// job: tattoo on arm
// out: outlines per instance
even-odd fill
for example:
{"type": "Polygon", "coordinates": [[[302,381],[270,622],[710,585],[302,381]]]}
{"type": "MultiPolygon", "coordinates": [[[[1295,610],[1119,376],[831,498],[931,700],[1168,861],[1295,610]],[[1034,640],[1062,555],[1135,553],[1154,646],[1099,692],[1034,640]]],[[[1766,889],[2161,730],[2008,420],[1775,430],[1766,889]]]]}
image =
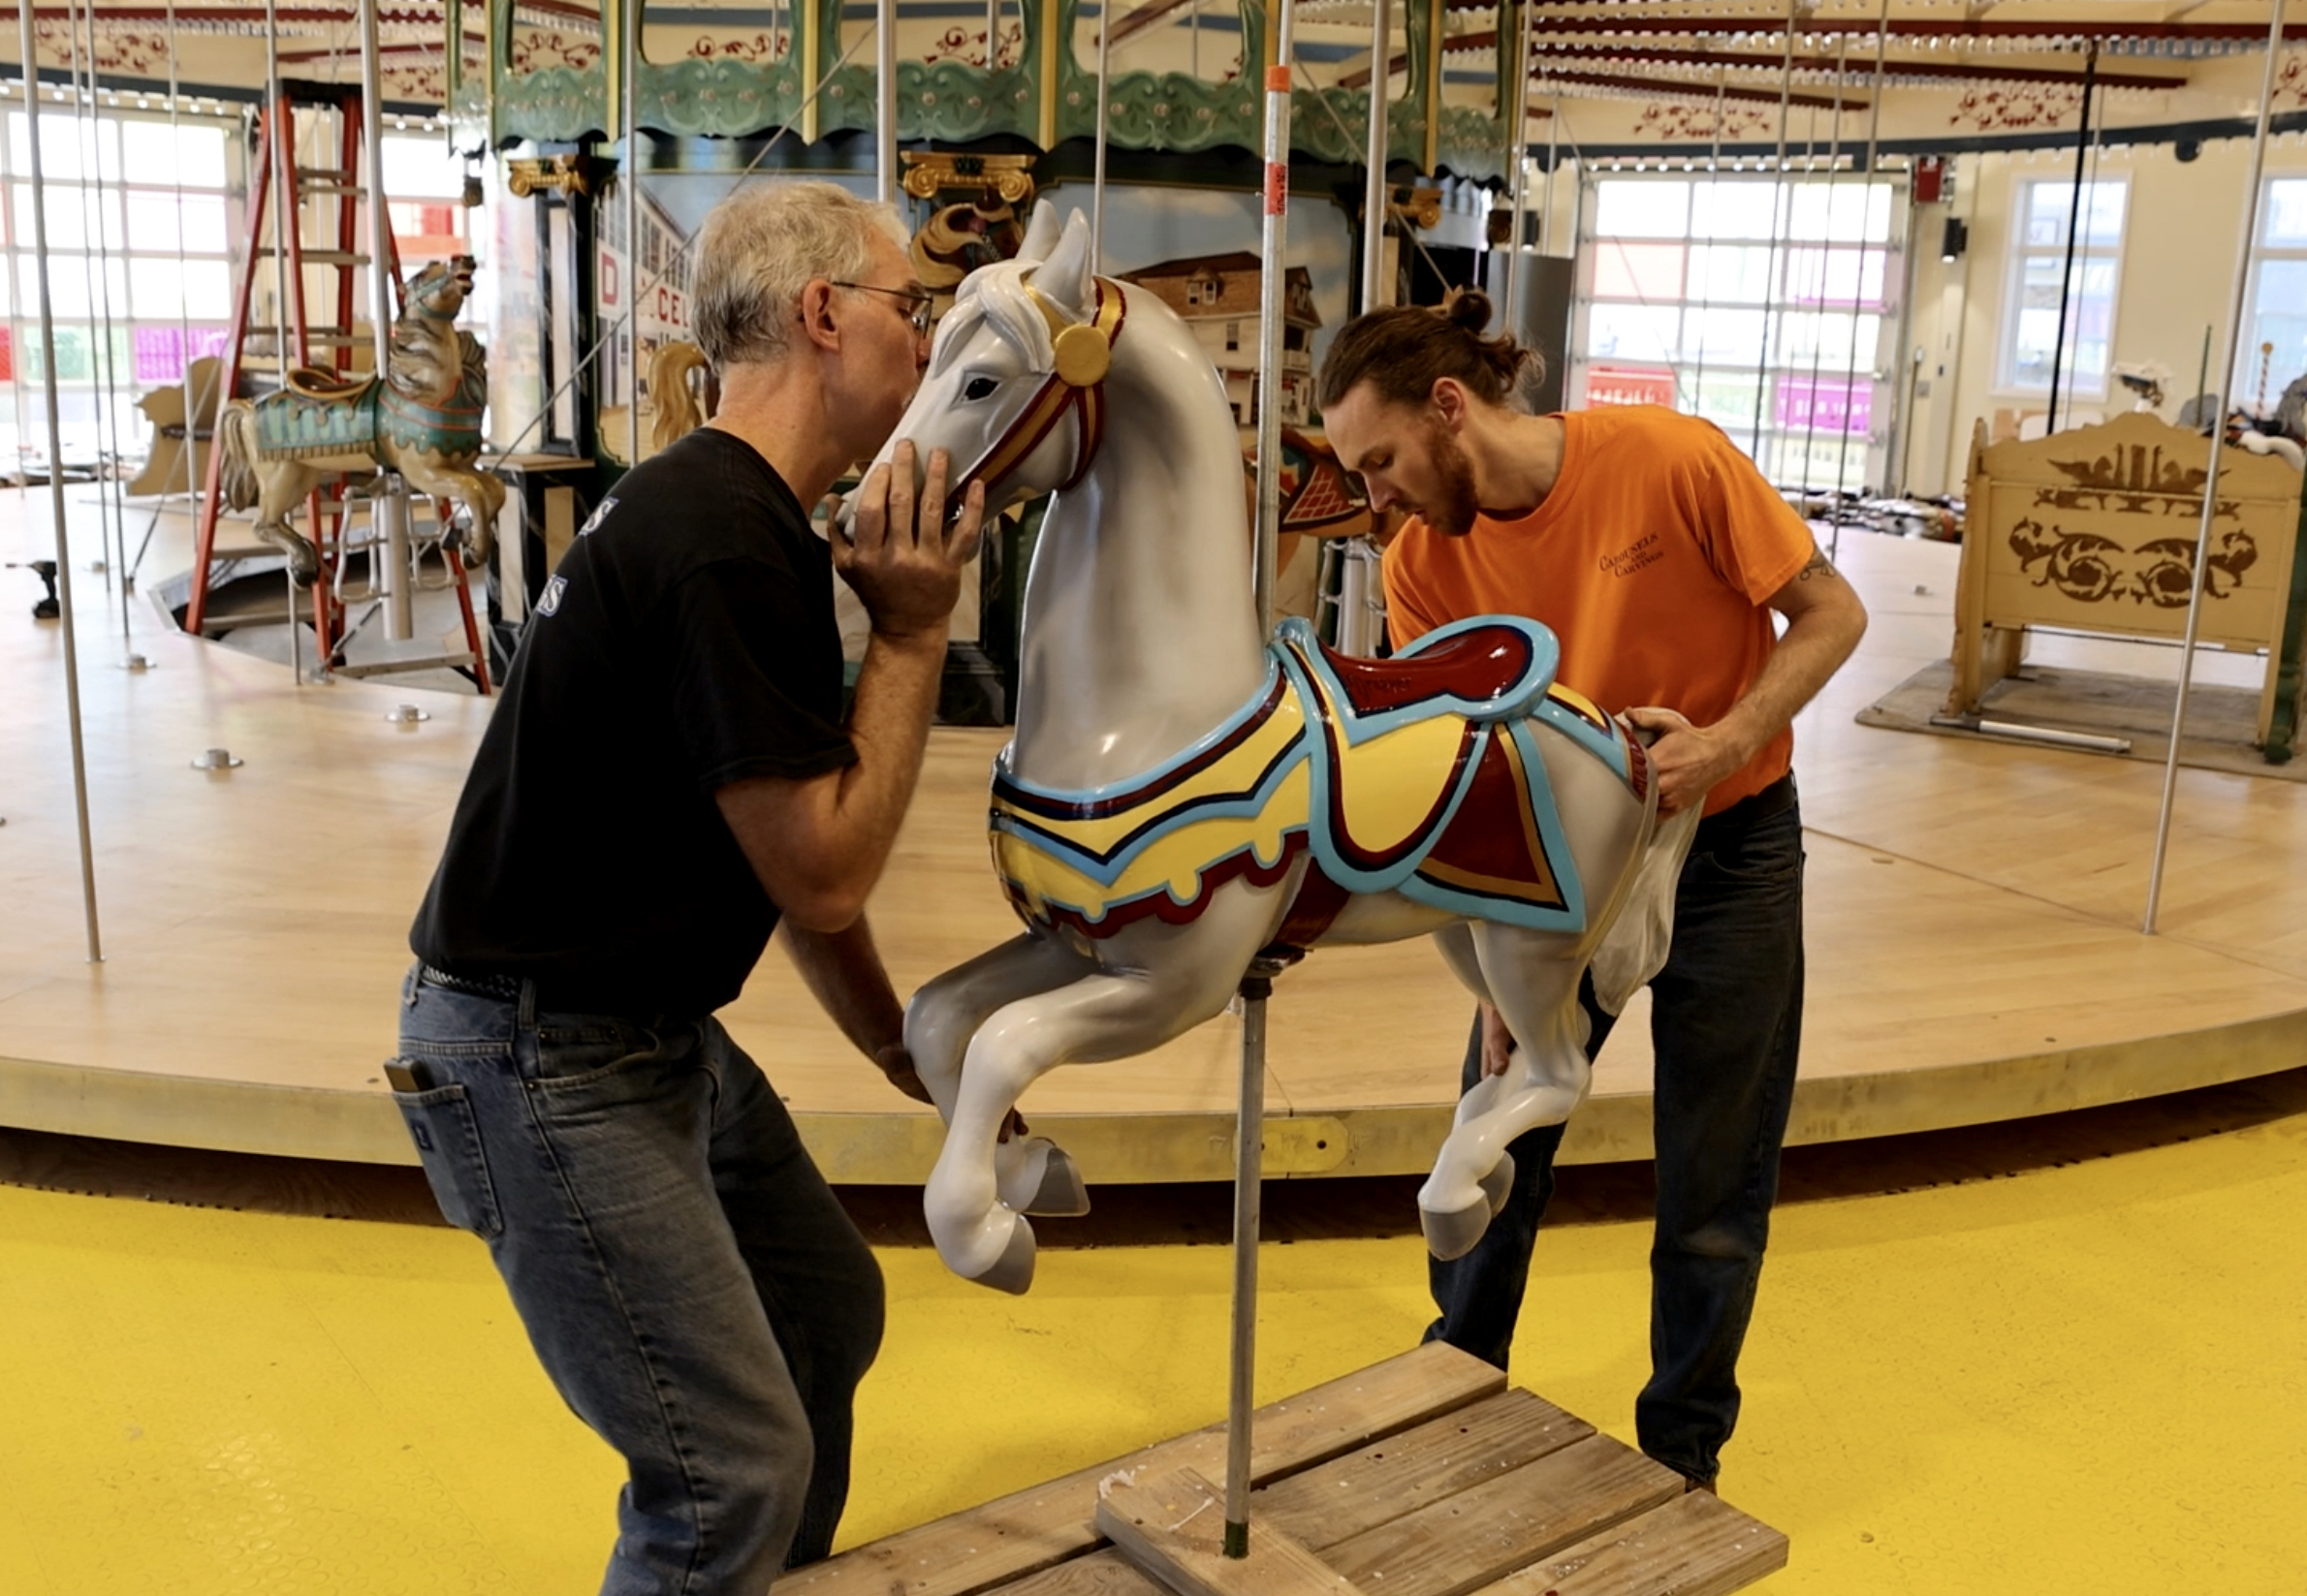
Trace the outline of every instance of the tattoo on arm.
{"type": "Polygon", "coordinates": [[[1839,575],[1823,553],[1815,549],[1812,557],[1797,574],[1797,580],[1809,581],[1815,576],[1832,579],[1839,575]]]}

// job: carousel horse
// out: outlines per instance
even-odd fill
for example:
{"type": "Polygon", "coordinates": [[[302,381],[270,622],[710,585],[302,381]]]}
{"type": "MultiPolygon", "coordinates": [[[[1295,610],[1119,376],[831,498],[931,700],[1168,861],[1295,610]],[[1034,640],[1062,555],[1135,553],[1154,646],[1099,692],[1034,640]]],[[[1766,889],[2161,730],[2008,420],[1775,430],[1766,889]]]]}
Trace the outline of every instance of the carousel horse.
{"type": "Polygon", "coordinates": [[[1519,1045],[1507,1071],[1469,1091],[1419,1201],[1428,1243],[1439,1257],[1460,1256],[1480,1237],[1511,1181],[1510,1140],[1568,1115],[1589,1089],[1580,982],[1650,846],[1657,801],[1645,753],[1611,717],[1551,680],[1557,644],[1535,622],[1494,616],[1442,628],[1393,661],[1332,655],[1300,621],[1262,641],[1252,605],[1237,431],[1214,366],[1182,321],[1151,293],[1094,276],[1080,214],[1061,233],[1044,204],[1019,257],[973,272],[937,332],[928,374],[893,439],[946,450],[986,491],[986,512],[1054,489],[1027,580],[1015,736],[994,767],[991,827],[996,867],[1026,932],[929,983],[907,1010],[904,1040],[948,1129],[924,1202],[939,1254],[958,1274],[1014,1293],[1030,1283],[1034,1241],[1026,1214],[1087,1211],[1075,1165],[1045,1137],[1000,1138],[1011,1109],[1032,1080],[1059,1063],[1111,1061],[1142,1053],[1221,1013],[1255,957],[1432,935],[1467,988],[1499,1006],[1519,1045]]]}
{"type": "MultiPolygon", "coordinates": [[[[318,573],[318,550],[285,519],[292,509],[332,474],[379,469],[398,472],[415,490],[462,504],[470,519],[464,555],[475,564],[486,559],[505,488],[495,477],[472,468],[482,447],[482,419],[487,391],[486,353],[475,338],[452,326],[472,289],[473,259],[458,257],[427,266],[406,285],[403,311],[391,331],[385,374],[344,378],[313,367],[292,370],[282,390],[255,401],[228,400],[218,425],[224,502],[235,511],[257,506],[256,537],[285,553],[296,583],[307,585],[318,573]]],[[[443,505],[440,524],[453,524],[443,505]]]]}

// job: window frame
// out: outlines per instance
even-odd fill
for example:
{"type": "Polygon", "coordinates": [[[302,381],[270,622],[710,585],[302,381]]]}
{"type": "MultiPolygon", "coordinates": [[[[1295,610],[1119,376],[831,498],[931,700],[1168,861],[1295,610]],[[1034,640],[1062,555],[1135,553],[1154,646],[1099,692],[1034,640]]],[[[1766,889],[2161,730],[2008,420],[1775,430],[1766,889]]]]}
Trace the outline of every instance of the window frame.
{"type": "MultiPolygon", "coordinates": [[[[2072,175],[2022,176],[2016,181],[2009,215],[2008,244],[2005,252],[2002,302],[1995,343],[1993,394],[1999,397],[2049,401],[2051,381],[2035,384],[2020,380],[2015,373],[2026,267],[2031,260],[2045,259],[2064,266],[2068,242],[2031,248],[2025,241],[2026,224],[2035,191],[2041,187],[2075,187],[2072,175]]],[[[2083,217],[2089,213],[2093,189],[2120,189],[2123,193],[2122,218],[2112,244],[2095,244],[2086,237],[2074,241],[2074,266],[2078,278],[2095,262],[2104,262],[2112,271],[2107,295],[2107,358],[2095,385],[2079,380],[2071,365],[2072,351],[2081,341],[2079,318],[2066,328],[2066,349],[2058,360],[2061,400],[2105,403],[2112,394],[2115,330],[2120,319],[2124,258],[2133,213],[2131,173],[2116,172],[2085,179],[2083,217]]]]}
{"type": "MultiPolygon", "coordinates": [[[[2297,265],[2307,268],[2307,237],[2296,244],[2277,244],[2271,241],[2274,222],[2274,199],[2277,186],[2296,184],[2307,191],[2307,169],[2263,173],[2255,218],[2253,259],[2242,325],[2249,330],[2240,353],[2236,385],[2238,391],[2257,398],[2260,337],[2260,325],[2264,304],[2264,284],[2270,265],[2297,265]]],[[[2307,366],[2304,360],[2300,369],[2286,370],[2280,365],[2273,369],[2269,384],[2268,403],[2272,406],[2283,389],[2307,366]]]]}

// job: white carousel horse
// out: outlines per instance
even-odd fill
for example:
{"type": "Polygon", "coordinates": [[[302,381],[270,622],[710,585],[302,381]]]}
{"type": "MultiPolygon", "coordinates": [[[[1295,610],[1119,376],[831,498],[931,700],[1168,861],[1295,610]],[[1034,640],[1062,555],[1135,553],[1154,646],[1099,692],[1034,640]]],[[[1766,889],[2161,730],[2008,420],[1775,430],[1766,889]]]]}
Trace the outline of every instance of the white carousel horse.
{"type": "MultiPolygon", "coordinates": [[[[465,557],[473,563],[487,559],[506,489],[496,477],[473,468],[482,447],[482,421],[487,392],[486,355],[476,339],[453,326],[473,287],[474,259],[462,256],[429,265],[406,284],[403,310],[391,329],[386,373],[345,378],[314,367],[289,371],[284,388],[256,401],[228,399],[217,428],[224,456],[219,485],[230,509],[258,508],[254,535],[284,552],[297,584],[307,585],[319,571],[313,545],[287,523],[288,513],[330,475],[381,468],[399,472],[413,489],[462,504],[468,513],[465,557]]],[[[440,524],[452,525],[445,504],[441,505],[440,524]]]]}
{"type": "Polygon", "coordinates": [[[1299,622],[1263,643],[1253,611],[1237,429],[1212,364],[1183,322],[1150,293],[1093,276],[1080,214],[1061,233],[1045,203],[1019,257],[975,270],[937,331],[930,371],[893,439],[945,450],[986,487],[987,513],[1054,488],[1027,581],[1015,738],[995,764],[992,823],[995,861],[1027,932],[927,984],[909,1006],[904,1038],[949,1130],[925,1196],[939,1254],[958,1274],[1014,1292],[1030,1283],[1034,1241],[1026,1214],[1086,1212],[1086,1195],[1073,1163],[1045,1138],[997,1139],[1027,1084],[1057,1064],[1125,1059],[1220,1014],[1260,951],[1436,936],[1448,966],[1477,997],[1497,1003],[1519,1045],[1508,1071],[1469,1092],[1419,1200],[1430,1247],[1452,1258],[1475,1244],[1511,1181],[1510,1140],[1570,1114],[1590,1085],[1579,982],[1643,860],[1657,808],[1646,757],[1615,722],[1551,680],[1556,642],[1540,625],[1497,617],[1441,629],[1401,660],[1357,662],[1329,654],[1299,622]]]}

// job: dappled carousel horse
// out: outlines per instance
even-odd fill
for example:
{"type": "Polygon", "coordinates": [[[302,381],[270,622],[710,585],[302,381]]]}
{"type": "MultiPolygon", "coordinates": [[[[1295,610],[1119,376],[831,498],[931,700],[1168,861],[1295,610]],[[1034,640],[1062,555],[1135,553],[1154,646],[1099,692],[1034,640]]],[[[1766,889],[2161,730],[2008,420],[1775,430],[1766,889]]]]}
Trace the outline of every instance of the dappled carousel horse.
{"type": "Polygon", "coordinates": [[[1222,1012],[1256,954],[1433,935],[1467,988],[1499,1006],[1520,1046],[1507,1072],[1468,1093],[1419,1201],[1430,1247],[1449,1258],[1474,1245],[1509,1185],[1513,1137],[1567,1116],[1589,1089],[1579,982],[1644,857],[1657,806],[1646,757],[1612,719],[1552,680],[1556,640],[1535,622],[1495,616],[1439,629],[1394,661],[1335,656],[1296,620],[1261,641],[1253,610],[1236,427],[1212,364],[1183,322],[1151,293],[1093,276],[1080,215],[1061,233],[1044,204],[1019,257],[973,272],[937,332],[930,371],[895,437],[949,453],[986,486],[987,512],[1055,489],[1027,578],[1016,735],[995,766],[991,821],[995,862],[1026,933],[929,983],[909,1006],[905,1040],[949,1129],[925,1198],[939,1254],[960,1275],[1017,1292],[1031,1280],[1034,1242],[1026,1213],[1087,1211],[1079,1173],[1046,1138],[996,1139],[1027,1084],[1059,1063],[1115,1061],[1146,1051],[1222,1012]]]}
{"type": "MultiPolygon", "coordinates": [[[[318,551],[285,518],[329,475],[381,468],[399,473],[413,489],[462,504],[468,513],[467,560],[486,560],[505,487],[495,477],[472,468],[482,447],[482,421],[487,392],[486,354],[476,339],[452,326],[472,289],[473,258],[458,257],[429,265],[406,284],[403,311],[391,330],[386,373],[348,378],[307,367],[289,372],[284,389],[255,401],[228,400],[217,427],[224,499],[234,511],[257,506],[256,537],[287,554],[291,575],[302,586],[318,573],[318,551]]],[[[440,524],[452,525],[446,505],[439,506],[440,524]]]]}

